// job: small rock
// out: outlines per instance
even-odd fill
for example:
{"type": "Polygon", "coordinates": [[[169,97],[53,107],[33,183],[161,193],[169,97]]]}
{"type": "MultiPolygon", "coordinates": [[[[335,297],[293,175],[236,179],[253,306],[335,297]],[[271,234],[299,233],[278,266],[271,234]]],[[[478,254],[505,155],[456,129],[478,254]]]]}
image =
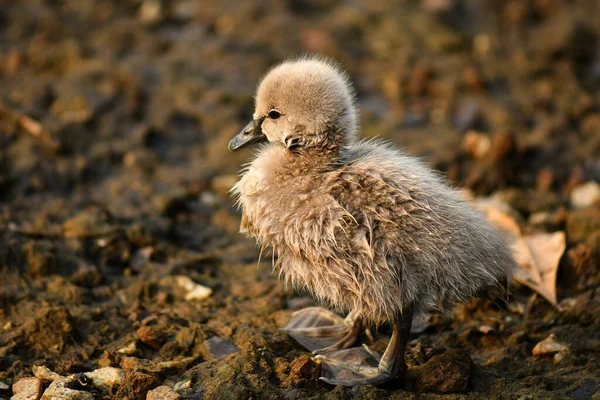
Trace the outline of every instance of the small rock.
{"type": "Polygon", "coordinates": [[[39,399],[41,394],[42,382],[39,378],[35,377],[31,377],[27,378],[23,378],[18,381],[14,384],[12,389],[14,396],[12,396],[11,400],[35,400],[39,399]]]}
{"type": "Polygon", "coordinates": [[[62,377],[53,381],[51,385],[45,390],[40,400],[56,400],[60,399],[71,400],[94,400],[95,398],[91,393],[73,389],[70,387],[78,383],[79,379],[78,375],[72,375],[68,377],[62,377]]]}
{"type": "Polygon", "coordinates": [[[552,213],[544,211],[539,211],[533,213],[529,216],[528,221],[531,225],[543,226],[550,225],[552,224],[554,220],[554,216],[552,213]]]}
{"type": "Polygon", "coordinates": [[[147,346],[153,349],[159,349],[165,341],[167,334],[164,329],[160,326],[154,325],[142,325],[136,332],[137,337],[147,346]]]}
{"type": "Polygon", "coordinates": [[[118,368],[110,367],[105,367],[89,372],[83,374],[90,379],[95,387],[104,392],[109,392],[112,387],[116,385],[122,385],[125,378],[125,374],[123,370],[118,368]]]}
{"type": "Polygon", "coordinates": [[[173,389],[176,391],[182,391],[191,388],[192,384],[192,381],[188,379],[177,382],[177,383],[174,384],[173,389]]]}
{"type": "Polygon", "coordinates": [[[111,398],[126,399],[135,399],[144,398],[150,389],[157,386],[158,382],[155,376],[137,371],[131,371],[126,373],[126,377],[125,382],[111,398]]]}
{"type": "Polygon", "coordinates": [[[140,270],[144,266],[150,262],[152,254],[153,254],[156,248],[149,246],[140,249],[134,253],[130,262],[131,267],[135,270],[140,270]]]}
{"type": "Polygon", "coordinates": [[[564,357],[568,351],[568,347],[562,343],[558,341],[555,335],[551,333],[551,335],[542,341],[537,344],[532,351],[533,356],[536,357],[553,356],[553,361],[556,363],[560,362],[564,357]]]}
{"type": "Polygon", "coordinates": [[[126,346],[122,348],[117,350],[117,353],[122,354],[129,355],[133,355],[137,351],[137,347],[135,342],[132,342],[126,346]]]}
{"type": "Polygon", "coordinates": [[[410,369],[407,374],[407,378],[415,391],[423,393],[432,392],[445,394],[454,393],[464,393],[468,391],[469,381],[474,364],[469,355],[463,351],[459,350],[454,350],[433,357],[426,363],[420,366],[410,369]]]}
{"type": "Polygon", "coordinates": [[[158,22],[162,19],[163,13],[163,8],[160,0],[145,0],[141,5],[138,14],[140,21],[144,24],[150,25],[158,22]]]}
{"type": "Polygon", "coordinates": [[[232,354],[239,353],[240,349],[228,340],[214,336],[209,339],[203,342],[206,348],[210,355],[217,359],[223,358],[232,354]]]}
{"type": "Polygon", "coordinates": [[[0,381],[0,390],[5,391],[6,391],[10,389],[10,387],[7,383],[0,381]]]}
{"type": "Polygon", "coordinates": [[[162,385],[148,392],[146,398],[148,400],[177,400],[181,398],[174,390],[167,386],[162,385]]]}
{"type": "Polygon", "coordinates": [[[465,133],[462,143],[463,150],[469,155],[475,157],[473,158],[481,159],[485,158],[488,154],[490,150],[491,146],[491,140],[489,136],[485,134],[473,130],[469,130],[469,131],[465,133]]]}
{"type": "Polygon", "coordinates": [[[48,368],[45,366],[35,366],[35,364],[32,368],[32,371],[35,377],[39,379],[44,382],[51,382],[57,379],[61,378],[61,375],[52,371],[48,368]]]}
{"type": "Polygon", "coordinates": [[[305,355],[299,357],[292,361],[290,371],[290,380],[295,383],[301,380],[306,380],[316,382],[318,378],[319,371],[319,367],[311,357],[305,355]]]}
{"type": "Polygon", "coordinates": [[[570,198],[570,202],[573,207],[577,209],[581,208],[585,208],[590,206],[600,201],[600,185],[599,183],[591,181],[578,186],[577,186],[572,190],[570,198]]]}
{"type": "Polygon", "coordinates": [[[573,310],[577,303],[577,299],[575,298],[564,298],[558,305],[558,307],[561,311],[566,312],[573,310]]]}
{"type": "Polygon", "coordinates": [[[210,191],[204,191],[199,195],[199,199],[202,204],[207,206],[210,207],[215,207],[219,204],[220,200],[215,193],[214,193],[210,191]]]}
{"type": "Polygon", "coordinates": [[[569,398],[572,400],[587,400],[592,399],[595,392],[597,388],[597,383],[592,380],[588,380],[569,394],[569,398]]]}
{"type": "Polygon", "coordinates": [[[206,299],[212,295],[212,289],[196,283],[186,276],[182,275],[176,276],[176,283],[183,288],[188,292],[185,296],[185,300],[189,301],[206,299]]]}
{"type": "Polygon", "coordinates": [[[477,327],[478,331],[484,334],[495,333],[495,329],[489,325],[483,324],[477,327]]]}

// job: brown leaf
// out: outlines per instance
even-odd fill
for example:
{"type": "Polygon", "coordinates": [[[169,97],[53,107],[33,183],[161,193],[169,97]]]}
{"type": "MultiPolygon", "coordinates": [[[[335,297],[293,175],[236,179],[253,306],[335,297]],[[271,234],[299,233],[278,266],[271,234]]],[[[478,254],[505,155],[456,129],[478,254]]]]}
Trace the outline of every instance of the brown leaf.
{"type": "Polygon", "coordinates": [[[556,279],[559,262],[566,248],[565,232],[539,233],[523,236],[518,224],[513,217],[493,206],[489,206],[486,211],[488,218],[501,229],[509,234],[512,241],[512,250],[519,267],[515,274],[515,280],[529,287],[538,293],[554,305],[557,305],[556,288],[556,279]]]}
{"type": "Polygon", "coordinates": [[[565,235],[563,231],[551,233],[540,233],[524,236],[522,239],[525,245],[528,249],[531,257],[519,258],[519,254],[514,254],[521,267],[515,277],[517,280],[533,289],[554,305],[557,305],[556,288],[556,278],[560,259],[566,250],[565,235]],[[527,274],[523,274],[526,270],[527,274]]]}

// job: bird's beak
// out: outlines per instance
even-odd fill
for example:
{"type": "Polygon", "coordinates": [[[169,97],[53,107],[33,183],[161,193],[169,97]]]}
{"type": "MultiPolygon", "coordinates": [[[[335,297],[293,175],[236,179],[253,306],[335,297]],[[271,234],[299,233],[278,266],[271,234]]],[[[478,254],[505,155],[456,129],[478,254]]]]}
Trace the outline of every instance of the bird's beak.
{"type": "Polygon", "coordinates": [[[260,118],[251,121],[244,127],[240,133],[233,137],[229,143],[228,147],[230,151],[234,151],[241,148],[251,144],[262,142],[267,140],[266,136],[262,133],[262,123],[265,118],[260,118]]]}

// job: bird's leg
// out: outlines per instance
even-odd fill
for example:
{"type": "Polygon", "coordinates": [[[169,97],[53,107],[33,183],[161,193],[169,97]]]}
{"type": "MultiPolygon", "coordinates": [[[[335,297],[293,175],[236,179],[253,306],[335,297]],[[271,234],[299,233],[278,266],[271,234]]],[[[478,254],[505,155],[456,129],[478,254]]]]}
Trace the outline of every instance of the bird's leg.
{"type": "Polygon", "coordinates": [[[404,310],[392,324],[392,335],[385,352],[376,366],[370,366],[365,360],[365,354],[372,355],[363,350],[362,354],[356,353],[355,359],[352,359],[349,352],[356,349],[345,350],[330,354],[317,356],[323,363],[325,368],[330,371],[333,377],[321,377],[320,379],[332,385],[353,386],[365,384],[370,384],[375,385],[383,383],[396,377],[401,369],[405,366],[404,359],[404,355],[411,327],[413,314],[412,307],[404,310]],[[347,353],[342,356],[342,352],[347,353]]]}
{"type": "Polygon", "coordinates": [[[355,342],[359,335],[362,324],[356,313],[350,312],[347,317],[343,319],[334,313],[325,309],[318,307],[310,307],[298,311],[293,314],[290,321],[283,330],[285,331],[303,346],[309,350],[321,353],[346,348],[350,346],[355,342]]]}

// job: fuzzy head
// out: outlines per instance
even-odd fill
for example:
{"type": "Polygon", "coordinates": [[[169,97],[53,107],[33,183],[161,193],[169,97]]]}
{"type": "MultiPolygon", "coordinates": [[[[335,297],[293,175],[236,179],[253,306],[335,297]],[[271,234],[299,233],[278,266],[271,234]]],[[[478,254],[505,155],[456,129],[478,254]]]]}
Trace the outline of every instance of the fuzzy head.
{"type": "Polygon", "coordinates": [[[230,142],[230,149],[234,150],[250,142],[260,141],[256,138],[243,142],[244,137],[263,135],[270,143],[279,143],[291,150],[317,148],[327,144],[340,146],[355,140],[358,128],[357,111],[354,102],[354,91],[345,73],[331,62],[321,58],[306,58],[292,61],[287,61],[273,68],[262,80],[257,90],[254,120],[237,136],[230,142]]]}

